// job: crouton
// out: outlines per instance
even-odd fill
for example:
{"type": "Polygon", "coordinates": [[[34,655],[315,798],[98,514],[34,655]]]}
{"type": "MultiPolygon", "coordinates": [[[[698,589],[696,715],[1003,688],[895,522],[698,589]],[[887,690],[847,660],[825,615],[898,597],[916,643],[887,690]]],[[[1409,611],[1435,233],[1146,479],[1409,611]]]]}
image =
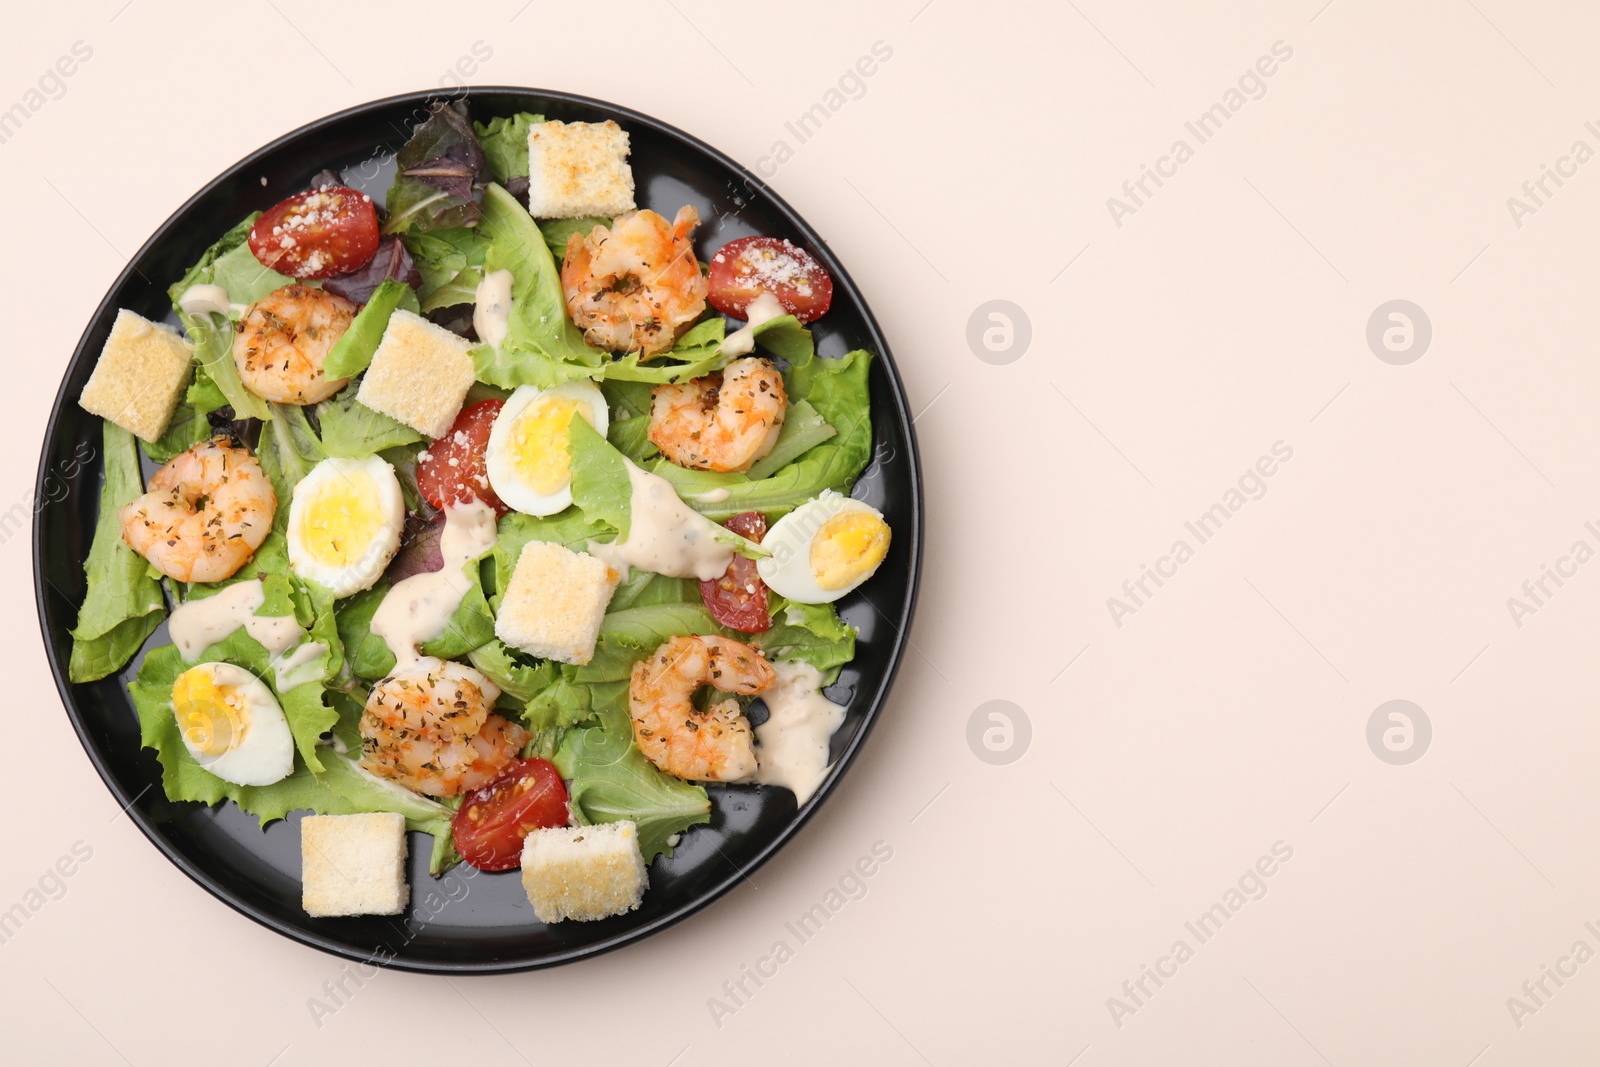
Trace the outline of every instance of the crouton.
{"type": "Polygon", "coordinates": [[[189,381],[194,345],[176,333],[123,308],[118,313],[91,377],[80,394],[79,403],[82,408],[115,424],[146,441],[155,441],[164,433],[189,381]]]}
{"type": "Polygon", "coordinates": [[[526,838],[521,857],[522,881],[537,916],[542,922],[553,923],[568,919],[586,921],[624,914],[639,907],[649,882],[634,822],[626,820],[588,826],[534,829],[526,838]]]}
{"type": "Polygon", "coordinates": [[[532,125],[529,136],[529,211],[535,218],[566,218],[586,216],[615,216],[634,209],[634,180],[628,160],[629,134],[611,120],[598,123],[567,123],[552,121],[532,125]]]}
{"type": "Polygon", "coordinates": [[[311,917],[402,914],[410,898],[405,873],[407,850],[405,818],[397,813],[376,813],[325,816],[307,815],[300,824],[302,851],[302,906],[311,917]]]}
{"type": "Polygon", "coordinates": [[[601,623],[620,576],[606,563],[588,554],[574,552],[557,543],[534,541],[524,545],[496,616],[495,633],[502,641],[533,656],[578,665],[587,664],[593,655],[601,623]]]}
{"type": "Polygon", "coordinates": [[[393,313],[357,392],[357,400],[367,407],[396,419],[430,438],[438,438],[450,429],[474,380],[474,366],[468,353],[473,346],[469,341],[409,311],[400,308],[393,313]]]}

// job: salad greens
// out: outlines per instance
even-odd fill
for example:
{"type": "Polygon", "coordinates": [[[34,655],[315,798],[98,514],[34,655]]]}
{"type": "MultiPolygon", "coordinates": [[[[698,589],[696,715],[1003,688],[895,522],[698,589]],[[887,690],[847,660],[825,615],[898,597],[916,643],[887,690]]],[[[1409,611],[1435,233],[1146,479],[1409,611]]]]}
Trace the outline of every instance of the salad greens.
{"type": "MultiPolygon", "coordinates": [[[[637,823],[644,859],[671,853],[674,836],[711,818],[707,789],[666,774],[640,754],[633,740],[627,685],[636,665],[672,636],[719,634],[753,644],[770,658],[809,662],[831,682],[854,656],[856,632],[830,604],[806,605],[770,595],[771,628],[755,634],[726,630],[707,609],[699,581],[636,571],[616,584],[590,662],[574,665],[530,657],[495,638],[495,613],[526,543],[545,540],[582,552],[592,543],[626,539],[632,525],[631,464],[663,478],[706,522],[708,535],[752,558],[768,552],[716,523],[748,510],[775,519],[829,489],[848,493],[870,458],[869,352],[820,359],[811,332],[790,314],[751,327],[756,345],[781,361],[789,405],[773,451],[743,474],[690,470],[669,463],[648,439],[653,387],[703,376],[727,365],[728,323],[710,310],[658,360],[613,355],[589,344],[567,315],[558,266],[571,236],[611,222],[603,217],[535,221],[517,198],[528,182],[528,132],[543,116],[522,114],[471,124],[461,106],[436,105],[400,151],[384,224],[388,253],[381,268],[330,280],[330,289],[359,279],[363,306],[325,359],[328,376],[355,379],[366,370],[396,309],[456,322],[489,272],[511,271],[513,303],[504,340],[471,350],[477,380],[468,403],[529,385],[545,388],[577,379],[599,381],[611,416],[606,436],[579,418],[568,429],[574,506],[547,518],[512,511],[499,519],[493,551],[464,567],[466,591],[441,636],[422,645],[423,654],[468,662],[501,688],[496,708],[531,731],[524,754],[549,757],[568,782],[572,816],[580,825],[628,818],[637,823]]],[[[226,582],[172,587],[173,596],[203,600],[236,582],[260,579],[265,599],[257,616],[291,617],[323,650],[294,686],[281,689],[268,650],[241,628],[202,651],[196,662],[232,662],[261,678],[278,697],[294,741],[294,773],[269,786],[238,786],[209,773],[186,749],[172,709],[172,684],[190,666],[173,644],[149,650],[128,689],[139,714],[142,743],[157,753],[168,799],[213,804],[230,799],[265,823],[302,809],[331,814],[392,810],[435,839],[430,869],[437,875],[459,860],[450,835],[454,808],[373,776],[358,764],[366,687],[396,669],[395,656],[370,625],[400,571],[347,598],[297,576],[288,564],[288,514],[295,487],[322,459],[380,456],[393,466],[414,521],[437,520],[416,485],[419,432],[360,403],[357,380],[315,407],[269,404],[245,389],[231,355],[232,326],[241,309],[293,280],[260,265],[246,244],[254,214],[217,240],[169,291],[177,315],[196,347],[194,377],[166,433],[141,447],[154,462],[166,462],[220,428],[261,435],[256,452],[278,498],[273,528],[246,567],[226,582]],[[232,305],[228,314],[189,314],[177,306],[182,293],[198,283],[223,286],[232,305]]],[[[70,675],[75,683],[105,678],[126,666],[166,615],[159,574],[121,541],[117,510],[144,491],[134,438],[107,422],[99,519],[85,566],[89,588],[74,628],[70,675]]]]}
{"type": "Polygon", "coordinates": [[[328,378],[348,378],[360,373],[368,367],[394,311],[401,308],[416,313],[422,311],[416,293],[407,283],[390,278],[381,282],[368,301],[357,314],[346,331],[335,343],[325,359],[323,369],[328,378]]]}
{"type": "Polygon", "coordinates": [[[68,678],[76,684],[101,679],[121,669],[165,617],[165,605],[159,581],[146,561],[122,541],[117,510],[144,492],[133,435],[108,420],[102,425],[104,477],[95,532],[85,564],[87,592],[75,626],[68,678]]]}

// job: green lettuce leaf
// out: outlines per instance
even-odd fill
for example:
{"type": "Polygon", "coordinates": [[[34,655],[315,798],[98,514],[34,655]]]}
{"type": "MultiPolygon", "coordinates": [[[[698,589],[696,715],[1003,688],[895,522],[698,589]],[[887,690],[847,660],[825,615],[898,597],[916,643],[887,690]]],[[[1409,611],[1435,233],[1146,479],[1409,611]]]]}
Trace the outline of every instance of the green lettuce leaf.
{"type": "Polygon", "coordinates": [[[504,186],[513,177],[527,177],[529,173],[529,137],[531,126],[546,121],[541,114],[520,113],[510,117],[494,117],[487,123],[473,122],[493,180],[504,186]]]}
{"type": "Polygon", "coordinates": [[[710,822],[710,801],[703,787],[686,783],[657,769],[635,748],[627,707],[627,683],[616,683],[604,687],[596,686],[598,725],[567,730],[552,760],[564,778],[569,780],[569,797],[572,813],[582,825],[631,819],[637,824],[641,848],[646,864],[662,853],[672,855],[669,839],[695,825],[710,822]]]}
{"type": "Polygon", "coordinates": [[[386,277],[359,311],[344,334],[335,342],[324,362],[324,372],[328,378],[350,378],[364,371],[369,365],[380,343],[391,316],[396,309],[401,308],[419,314],[421,310],[416,294],[407,283],[386,277]]]}
{"type": "Polygon", "coordinates": [[[241,786],[226,781],[203,769],[184,746],[171,704],[173,683],[186,667],[174,645],[154,649],[147,655],[136,680],[127,686],[140,718],[142,747],[155,749],[163,769],[163,787],[169,801],[192,800],[211,805],[230,799],[265,824],[284,817],[291,810],[310,809],[332,814],[344,811],[337,798],[298,757],[292,775],[269,786],[241,786]]]}
{"type": "Polygon", "coordinates": [[[274,516],[274,528],[281,532],[287,529],[289,506],[294,488],[318,462],[327,458],[328,453],[310,424],[303,407],[292,405],[271,404],[272,420],[263,431],[257,456],[274,488],[279,505],[274,516]]]}
{"type": "Polygon", "coordinates": [[[76,683],[95,681],[117,672],[130,660],[166,615],[161,587],[146,561],[123,542],[117,510],[144,492],[133,435],[107,420],[102,428],[104,476],[94,537],[85,563],[87,590],[72,632],[73,645],[69,663],[69,679],[76,683]]]}
{"type": "Polygon", "coordinates": [[[557,264],[532,217],[503,187],[492,183],[485,192],[480,232],[490,240],[483,269],[486,274],[503,268],[513,273],[513,303],[506,337],[500,346],[482,345],[472,351],[478,380],[507,389],[530,383],[546,389],[567,380],[596,376],[609,358],[606,353],[587,344],[567,315],[557,264]]]}
{"type": "Polygon", "coordinates": [[[569,447],[571,455],[571,488],[574,502],[586,517],[602,522],[614,529],[618,541],[627,539],[630,526],[632,488],[625,457],[583,419],[573,419],[569,429],[569,447]]]}
{"type": "Polygon", "coordinates": [[[476,229],[453,228],[407,234],[403,239],[423,280],[418,293],[423,313],[449,306],[474,302],[477,287],[483,276],[482,267],[489,243],[476,229]]]}
{"type": "Polygon", "coordinates": [[[323,445],[330,456],[359,459],[390,448],[419,442],[423,439],[416,430],[360,403],[356,398],[359,387],[358,383],[352,383],[336,395],[317,407],[323,445]]]}
{"type": "Polygon", "coordinates": [[[802,399],[789,405],[784,424],[772,452],[751,466],[745,477],[752,481],[769,477],[817,445],[836,436],[838,432],[822,416],[808,400],[802,399]]]}
{"type": "Polygon", "coordinates": [[[821,671],[827,685],[837,678],[839,668],[854,659],[856,629],[841,620],[832,604],[808,605],[789,602],[771,593],[769,603],[773,626],[765,632],[746,636],[773,661],[794,660],[809,663],[821,671]]]}
{"type": "Polygon", "coordinates": [[[521,707],[538,693],[555,683],[558,675],[558,665],[548,660],[526,661],[521,655],[495,639],[469,652],[468,658],[472,665],[502,689],[502,700],[521,707]]]}

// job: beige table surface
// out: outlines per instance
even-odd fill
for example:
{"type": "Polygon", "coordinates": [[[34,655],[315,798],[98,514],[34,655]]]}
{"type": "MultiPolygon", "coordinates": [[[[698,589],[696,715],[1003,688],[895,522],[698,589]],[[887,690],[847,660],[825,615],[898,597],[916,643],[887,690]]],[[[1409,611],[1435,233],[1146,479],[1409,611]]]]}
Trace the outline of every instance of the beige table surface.
{"type": "Polygon", "coordinates": [[[330,1015],[312,1009],[343,965],[243,920],[171,867],[118,810],[75,741],[45,667],[33,613],[28,535],[0,542],[11,773],[0,910],[26,900],[74,845],[91,855],[0,949],[0,1042],[6,1062],[299,1064],[341,1062],[666,1063],[1513,1064],[1592,1063],[1600,986],[1600,855],[1595,848],[1600,616],[1600,363],[1595,357],[1600,98],[1595,16],[1580,5],[1474,0],[1189,4],[902,2],[768,6],[685,0],[601,5],[209,3],[99,0],[9,8],[0,45],[0,105],[31,112],[0,146],[7,397],[0,510],[26,503],[47,410],[86,318],[134,248],[191,192],[246,152],[307,120],[367,99],[441,83],[464,56],[471,83],[540,85],[594,95],[663,117],[773,175],[773,185],[825,234],[878,311],[917,410],[930,516],[916,645],[872,742],[824,812],[747,887],[648,943],[557,971],[474,981],[381,973],[330,1015]],[[893,858],[804,945],[786,931],[881,841],[893,858]],[[737,1002],[724,990],[782,939],[794,954],[737,1002]],[[93,54],[60,83],[40,77],[78,43],[93,54]],[[820,102],[828,118],[802,143],[787,126],[820,102]],[[889,54],[869,79],[845,76],[873,48],[889,54]]]}

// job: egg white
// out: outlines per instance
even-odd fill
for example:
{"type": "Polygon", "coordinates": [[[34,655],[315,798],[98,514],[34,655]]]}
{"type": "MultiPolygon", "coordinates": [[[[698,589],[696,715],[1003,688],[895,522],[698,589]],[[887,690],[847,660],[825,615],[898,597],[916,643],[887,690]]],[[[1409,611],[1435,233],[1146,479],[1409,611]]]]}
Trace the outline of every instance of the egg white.
{"type": "Polygon", "coordinates": [[[765,584],[774,592],[794,602],[809,604],[829,603],[837,600],[866,581],[877,570],[876,566],[865,571],[851,583],[838,589],[823,589],[811,567],[811,551],[813,540],[831,518],[850,511],[866,512],[883,521],[882,513],[865,503],[829,490],[799,506],[773,524],[760,543],[773,554],[757,561],[757,572],[765,584]]]}
{"type": "Polygon", "coordinates": [[[554,515],[572,504],[570,479],[554,491],[544,492],[526,482],[517,468],[517,423],[526,412],[547,397],[562,398],[587,405],[592,413],[594,428],[603,438],[609,429],[609,414],[604,398],[596,383],[586,380],[563,383],[547,390],[525,385],[516,389],[501,409],[492,428],[486,451],[486,470],[490,483],[496,494],[506,505],[520,512],[536,516],[554,515]]]}
{"type": "Polygon", "coordinates": [[[296,575],[326,587],[337,597],[345,597],[370,587],[378,580],[400,547],[405,515],[404,497],[392,466],[377,455],[358,459],[332,457],[319,462],[294,488],[288,522],[287,537],[290,566],[296,575]],[[349,496],[359,503],[360,514],[336,513],[333,518],[353,523],[357,529],[345,531],[351,536],[361,535],[361,543],[339,545],[339,552],[348,560],[342,564],[317,557],[311,546],[311,538],[319,534],[307,525],[328,517],[324,509],[332,508],[341,496],[349,496]]]}
{"type": "Polygon", "coordinates": [[[286,717],[269,687],[250,672],[238,666],[221,662],[202,664],[187,671],[180,679],[206,674],[216,686],[230,688],[237,702],[228,716],[219,711],[212,721],[184,723],[180,714],[180,735],[186,748],[201,766],[218,777],[238,785],[263,786],[282,780],[293,771],[294,742],[286,717]],[[209,736],[212,731],[225,732],[225,752],[207,753],[206,745],[195,740],[209,736]]]}

